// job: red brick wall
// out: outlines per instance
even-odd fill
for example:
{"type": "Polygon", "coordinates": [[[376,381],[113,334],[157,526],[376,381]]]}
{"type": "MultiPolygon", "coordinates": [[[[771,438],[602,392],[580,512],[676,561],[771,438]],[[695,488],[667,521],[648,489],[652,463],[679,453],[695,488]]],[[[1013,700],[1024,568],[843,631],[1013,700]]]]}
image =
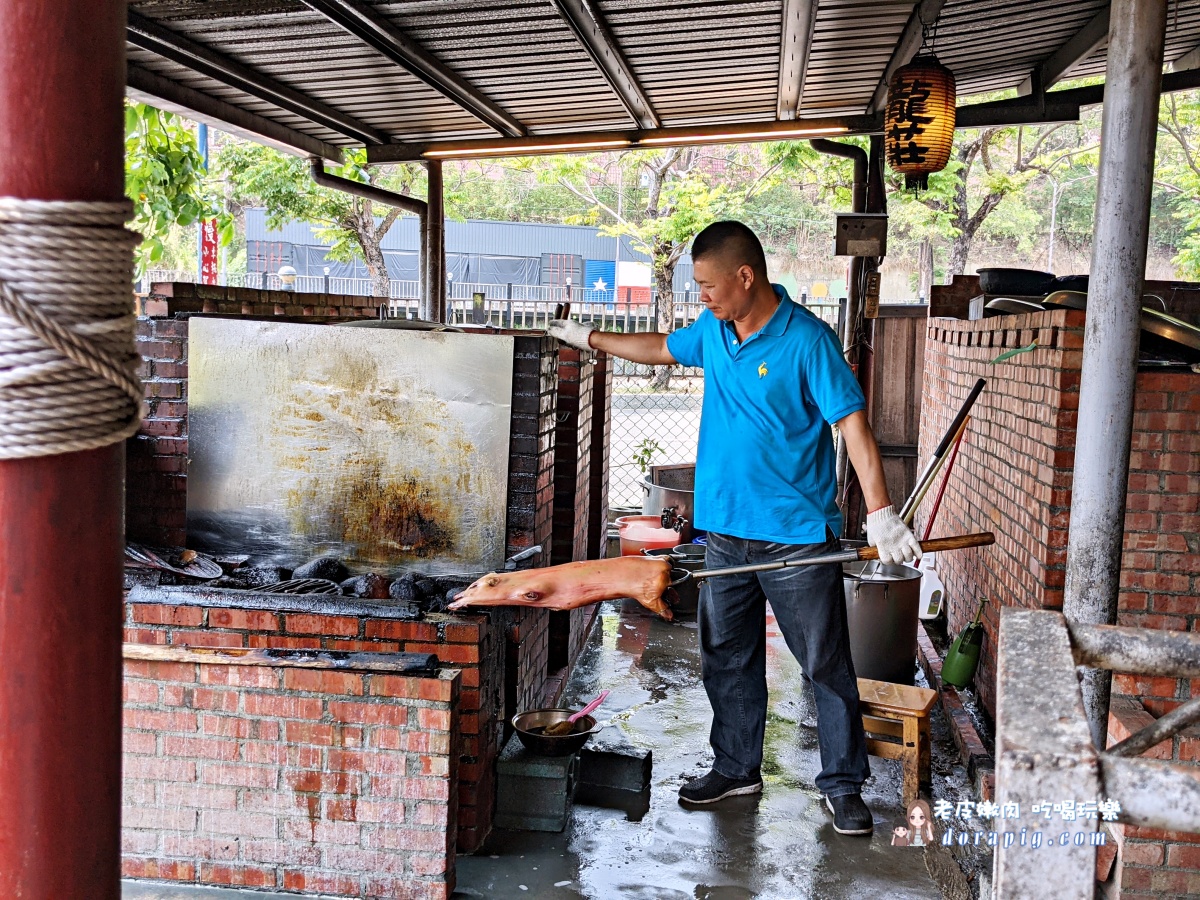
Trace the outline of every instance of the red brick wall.
{"type": "Polygon", "coordinates": [[[235,315],[261,315],[360,317],[377,317],[381,298],[358,296],[277,291],[185,283],[154,283],[138,312],[151,317],[172,316],[178,313],[202,312],[235,315]]]}
{"type": "MultiPolygon", "coordinates": [[[[1200,896],[1200,834],[1170,832],[1129,825],[1113,825],[1111,829],[1116,839],[1118,853],[1112,876],[1099,897],[1127,900],[1154,900],[1168,896],[1200,896]]],[[[1134,697],[1114,696],[1109,717],[1109,746],[1113,745],[1152,723],[1154,718],[1134,697]]],[[[1145,752],[1141,756],[1194,766],[1200,758],[1200,730],[1193,727],[1145,752]]]]}
{"type": "MultiPolygon", "coordinates": [[[[435,653],[440,661],[460,669],[461,698],[455,715],[461,736],[458,794],[459,848],[467,853],[477,848],[491,828],[494,799],[494,762],[499,751],[497,718],[504,710],[505,635],[503,626],[483,615],[430,615],[421,623],[375,615],[322,615],[286,609],[291,598],[280,597],[278,610],[202,605],[171,605],[131,602],[126,605],[125,640],[131,643],[197,647],[301,649],[435,653]]],[[[537,662],[529,660],[525,666],[532,669],[537,662]]]]}
{"type": "MultiPolygon", "coordinates": [[[[996,535],[996,546],[940,556],[938,567],[950,600],[949,622],[952,633],[963,627],[980,595],[996,601],[985,616],[987,636],[975,684],[986,709],[994,710],[998,605],[1062,609],[1083,340],[1083,313],[1057,311],[971,322],[946,319],[929,320],[920,458],[927,459],[977,376],[987,378],[939,514],[936,535],[991,529],[996,535]],[[1036,339],[1039,349],[992,366],[990,360],[1006,349],[1026,346],[1036,339]]],[[[1196,631],[1200,619],[1200,376],[1194,374],[1141,372],[1137,376],[1119,608],[1119,624],[1196,631]]],[[[1148,898],[1200,894],[1200,836],[1118,825],[1114,830],[1119,850],[1113,873],[1098,894],[1107,898],[1148,898]]],[[[1189,679],[1116,675],[1109,738],[1118,741],[1200,691],[1189,679]]],[[[1193,729],[1151,750],[1149,756],[1194,764],[1200,756],[1200,734],[1193,729]]],[[[926,503],[917,519],[920,528],[930,504],[926,503]]]]}
{"type": "Polygon", "coordinates": [[[447,669],[435,677],[405,677],[378,672],[231,664],[223,658],[181,653],[189,661],[157,662],[126,658],[123,842],[123,875],[361,898],[447,898],[453,889],[459,673],[447,669]]]}
{"type": "Polygon", "coordinates": [[[187,321],[138,318],[135,337],[142,360],[139,372],[145,386],[146,412],[139,432],[126,441],[126,531],[131,540],[154,545],[183,546],[186,535],[186,485],[188,444],[187,413],[187,321]]]}
{"type": "MultiPolygon", "coordinates": [[[[988,530],[996,534],[996,546],[941,555],[938,570],[948,590],[950,631],[964,627],[981,596],[992,601],[984,616],[987,633],[976,685],[985,708],[994,710],[996,633],[999,605],[1062,609],[1083,335],[1083,313],[1066,310],[972,321],[930,319],[926,347],[920,459],[928,459],[975,380],[982,376],[989,381],[976,406],[939,514],[934,536],[988,530]],[[993,366],[989,361],[1005,350],[1030,345],[1036,338],[1039,348],[993,366]]],[[[1194,373],[1138,373],[1120,603],[1121,624],[1194,630],[1200,614],[1200,436],[1200,377],[1194,373]]],[[[1193,694],[1188,680],[1116,678],[1115,690],[1144,697],[1157,714],[1193,694]]],[[[932,500],[926,499],[916,519],[921,530],[932,500]]]]}

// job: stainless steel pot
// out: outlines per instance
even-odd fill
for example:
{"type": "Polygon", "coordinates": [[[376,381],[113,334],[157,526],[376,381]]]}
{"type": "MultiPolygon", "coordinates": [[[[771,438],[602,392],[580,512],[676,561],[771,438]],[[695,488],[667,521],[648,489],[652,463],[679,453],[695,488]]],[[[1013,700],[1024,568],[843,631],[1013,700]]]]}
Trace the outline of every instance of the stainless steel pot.
{"type": "Polygon", "coordinates": [[[852,658],[856,676],[900,684],[913,684],[917,649],[917,627],[920,596],[921,573],[908,566],[882,565],[876,562],[843,563],[845,600],[852,658]]]}
{"type": "Polygon", "coordinates": [[[680,532],[680,543],[689,543],[693,535],[692,527],[694,503],[694,491],[666,487],[652,483],[648,477],[643,477],[639,483],[643,492],[642,514],[647,515],[659,515],[665,510],[671,510],[674,515],[687,521],[680,532]]]}

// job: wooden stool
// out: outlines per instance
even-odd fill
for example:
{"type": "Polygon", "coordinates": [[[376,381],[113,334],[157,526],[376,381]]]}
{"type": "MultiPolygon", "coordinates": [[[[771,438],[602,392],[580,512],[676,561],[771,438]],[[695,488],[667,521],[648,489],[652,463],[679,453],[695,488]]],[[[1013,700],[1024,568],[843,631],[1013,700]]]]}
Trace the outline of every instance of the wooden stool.
{"type": "Polygon", "coordinates": [[[924,788],[927,797],[931,787],[931,773],[929,713],[937,698],[936,692],[930,689],[859,678],[860,707],[867,736],[868,752],[872,755],[901,761],[903,770],[902,800],[906,807],[924,788]]]}

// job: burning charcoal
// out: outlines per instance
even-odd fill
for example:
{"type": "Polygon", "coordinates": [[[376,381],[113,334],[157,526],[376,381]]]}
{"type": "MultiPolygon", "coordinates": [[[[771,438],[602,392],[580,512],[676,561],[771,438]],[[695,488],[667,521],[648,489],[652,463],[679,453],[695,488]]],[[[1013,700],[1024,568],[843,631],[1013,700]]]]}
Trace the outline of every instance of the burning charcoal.
{"type": "Polygon", "coordinates": [[[235,577],[230,575],[226,575],[208,582],[208,587],[219,588],[244,590],[249,587],[248,583],[240,577],[235,577]]]}
{"type": "Polygon", "coordinates": [[[293,575],[292,571],[284,567],[272,565],[255,565],[238,570],[237,578],[244,583],[246,587],[254,588],[289,580],[293,575]]]}
{"type": "Polygon", "coordinates": [[[376,573],[367,573],[344,580],[341,584],[344,595],[360,598],[381,600],[389,598],[389,585],[387,579],[376,573]]]}
{"type": "Polygon", "coordinates": [[[445,594],[440,594],[430,597],[426,609],[429,612],[445,612],[450,601],[445,594]]]}
{"type": "Polygon", "coordinates": [[[338,559],[334,557],[321,557],[309,561],[296,569],[291,575],[296,578],[316,578],[328,580],[340,583],[348,578],[350,574],[345,565],[338,559]]]}
{"type": "Polygon", "coordinates": [[[434,576],[433,580],[437,583],[442,592],[453,589],[457,592],[463,590],[472,583],[476,579],[469,577],[465,577],[461,575],[444,575],[440,576],[434,576]]]}
{"type": "Polygon", "coordinates": [[[389,589],[389,596],[401,603],[413,604],[418,602],[420,597],[415,577],[410,574],[406,574],[392,582],[389,589]]]}
{"type": "Polygon", "coordinates": [[[436,598],[440,598],[444,591],[433,578],[422,577],[416,579],[416,588],[423,598],[430,600],[436,598]]]}

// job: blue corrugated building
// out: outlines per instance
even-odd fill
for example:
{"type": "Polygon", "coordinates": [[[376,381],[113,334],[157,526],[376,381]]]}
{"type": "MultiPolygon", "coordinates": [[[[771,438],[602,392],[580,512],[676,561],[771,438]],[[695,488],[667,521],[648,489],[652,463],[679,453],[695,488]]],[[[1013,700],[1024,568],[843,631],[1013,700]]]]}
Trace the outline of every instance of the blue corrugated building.
{"type": "MultiPolygon", "coordinates": [[[[587,291],[608,291],[614,288],[618,247],[617,238],[602,235],[595,227],[474,220],[462,221],[446,220],[446,253],[448,273],[453,282],[484,284],[563,284],[583,285],[587,291]]],[[[320,226],[292,221],[277,229],[268,229],[263,208],[246,209],[247,269],[252,272],[271,272],[288,263],[301,275],[322,275],[327,266],[331,277],[368,278],[363,262],[342,263],[328,260],[329,242],[320,239],[320,226]]],[[[381,243],[391,279],[417,281],[419,236],[416,217],[406,216],[396,220],[381,243]]],[[[689,289],[692,278],[691,255],[685,255],[674,270],[674,285],[677,292],[689,289]]],[[[650,263],[649,257],[635,249],[624,236],[620,248],[620,261],[650,263]]]]}

